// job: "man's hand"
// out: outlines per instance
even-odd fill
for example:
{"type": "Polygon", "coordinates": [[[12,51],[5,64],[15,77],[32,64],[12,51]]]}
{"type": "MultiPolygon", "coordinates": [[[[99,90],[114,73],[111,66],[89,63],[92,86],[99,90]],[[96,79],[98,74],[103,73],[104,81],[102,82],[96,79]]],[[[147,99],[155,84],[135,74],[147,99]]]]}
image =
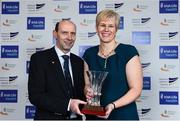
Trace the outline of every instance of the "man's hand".
{"type": "Polygon", "coordinates": [[[81,113],[79,108],[79,104],[87,104],[87,103],[81,100],[77,99],[71,99],[70,106],[70,110],[75,113],[81,115],[85,115],[81,113]]]}

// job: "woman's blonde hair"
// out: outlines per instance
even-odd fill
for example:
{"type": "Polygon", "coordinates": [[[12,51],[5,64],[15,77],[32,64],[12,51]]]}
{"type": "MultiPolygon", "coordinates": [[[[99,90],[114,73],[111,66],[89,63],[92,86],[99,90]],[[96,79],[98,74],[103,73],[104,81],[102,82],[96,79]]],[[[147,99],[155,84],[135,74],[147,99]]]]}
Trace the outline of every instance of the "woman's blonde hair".
{"type": "Polygon", "coordinates": [[[112,10],[106,9],[107,10],[103,10],[98,13],[96,17],[96,28],[97,28],[101,20],[105,20],[106,19],[115,17],[116,23],[115,21],[116,30],[118,30],[120,21],[120,15],[112,10]]]}

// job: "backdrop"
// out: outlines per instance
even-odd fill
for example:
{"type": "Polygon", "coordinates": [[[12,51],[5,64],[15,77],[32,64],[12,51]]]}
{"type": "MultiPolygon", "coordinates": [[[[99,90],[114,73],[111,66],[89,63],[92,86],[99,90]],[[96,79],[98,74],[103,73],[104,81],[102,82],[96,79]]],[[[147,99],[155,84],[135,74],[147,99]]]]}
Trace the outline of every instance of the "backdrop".
{"type": "Polygon", "coordinates": [[[107,9],[111,9],[120,14],[121,19],[118,33],[116,37],[120,43],[125,43],[134,45],[139,51],[143,69],[143,91],[139,99],[137,99],[138,111],[141,120],[169,120],[180,119],[179,93],[180,91],[180,64],[179,57],[180,35],[179,36],[180,28],[179,0],[81,0],[5,0],[1,0],[0,5],[1,10],[0,21],[0,84],[0,119],[32,119],[36,109],[29,103],[28,96],[27,87],[29,63],[30,57],[33,53],[52,47],[55,43],[52,34],[56,21],[57,22],[62,19],[70,19],[76,23],[77,27],[77,39],[72,51],[81,57],[85,49],[99,43],[95,28],[95,19],[96,15],[100,10],[107,9]]]}

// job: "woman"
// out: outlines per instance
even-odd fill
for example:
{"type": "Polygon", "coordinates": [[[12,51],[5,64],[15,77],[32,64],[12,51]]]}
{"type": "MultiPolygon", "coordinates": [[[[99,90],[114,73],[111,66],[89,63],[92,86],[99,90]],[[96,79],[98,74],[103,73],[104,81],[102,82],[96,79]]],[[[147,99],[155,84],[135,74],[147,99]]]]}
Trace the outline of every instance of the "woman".
{"type": "MultiPolygon", "coordinates": [[[[99,116],[97,117],[113,120],[137,120],[139,119],[136,106],[135,101],[140,95],[142,90],[142,70],[138,52],[134,46],[120,43],[115,39],[116,33],[119,27],[119,20],[120,18],[118,14],[112,10],[104,10],[97,14],[96,21],[96,30],[100,40],[100,45],[92,47],[86,50],[83,57],[85,61],[85,72],[88,70],[105,71],[109,72],[103,84],[102,91],[101,101],[101,105],[105,107],[106,111],[106,116],[99,116]]],[[[91,92],[90,84],[88,80],[85,75],[86,82],[86,86],[84,91],[87,99],[90,99],[93,95],[92,90],[91,92]]]]}

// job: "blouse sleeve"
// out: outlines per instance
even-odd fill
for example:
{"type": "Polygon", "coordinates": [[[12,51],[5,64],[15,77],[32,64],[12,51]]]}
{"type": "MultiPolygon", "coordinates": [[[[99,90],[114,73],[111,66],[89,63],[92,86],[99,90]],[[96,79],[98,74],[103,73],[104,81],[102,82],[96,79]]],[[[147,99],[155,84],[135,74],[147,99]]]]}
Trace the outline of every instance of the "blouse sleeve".
{"type": "Polygon", "coordinates": [[[139,56],[139,54],[137,50],[134,46],[130,45],[128,48],[127,53],[127,57],[126,55],[127,61],[127,62],[132,58],[137,55],[139,56]]]}

